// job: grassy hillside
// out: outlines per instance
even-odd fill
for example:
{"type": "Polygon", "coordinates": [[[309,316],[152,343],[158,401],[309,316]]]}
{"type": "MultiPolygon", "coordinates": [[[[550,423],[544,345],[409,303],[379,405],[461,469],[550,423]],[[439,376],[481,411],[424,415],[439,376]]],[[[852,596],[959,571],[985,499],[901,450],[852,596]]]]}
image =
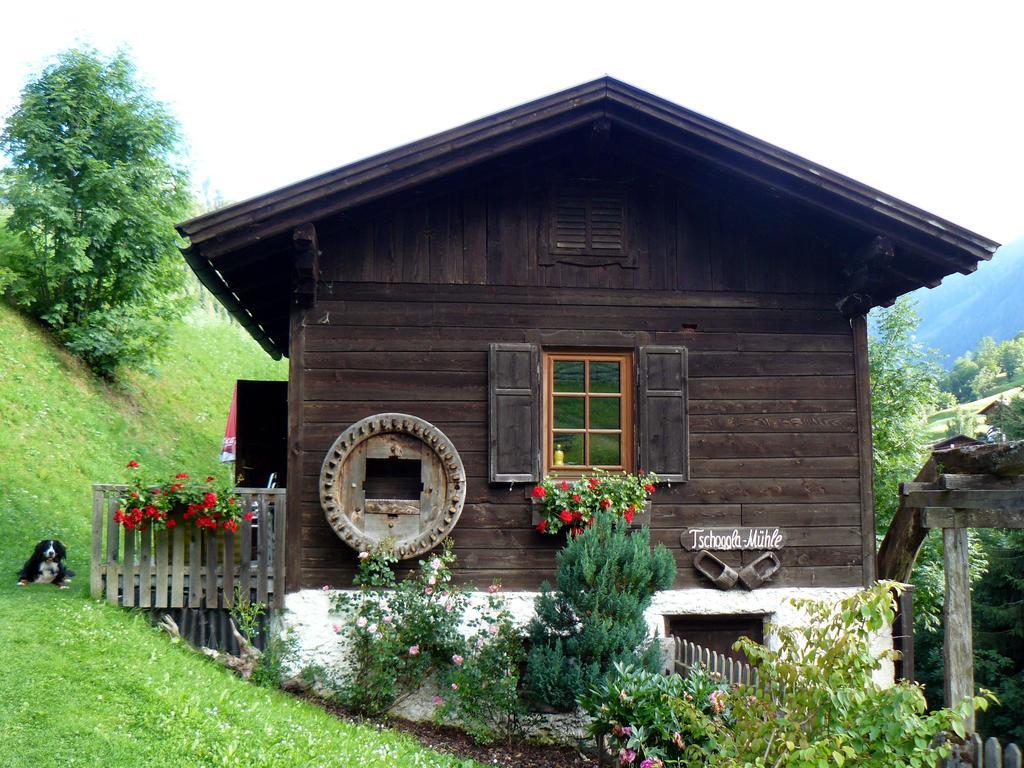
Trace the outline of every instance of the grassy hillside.
{"type": "Polygon", "coordinates": [[[96,380],[20,315],[0,304],[0,545],[0,735],[0,768],[71,765],[117,768],[243,766],[248,768],[365,765],[432,766],[475,765],[427,751],[408,738],[373,728],[347,725],[285,695],[250,685],[151,628],[143,616],[90,600],[87,593],[92,482],[124,480],[126,461],[135,457],[150,471],[162,473],[185,469],[198,474],[223,471],[216,460],[235,378],[285,378],[287,364],[271,361],[240,329],[222,320],[208,319],[180,325],[155,372],[135,374],[116,391],[96,380]],[[56,536],[69,545],[71,566],[79,573],[71,590],[60,591],[48,585],[15,587],[15,573],[37,540],[56,536]]]}
{"type": "Polygon", "coordinates": [[[155,372],[133,374],[122,388],[112,388],[96,380],[70,356],[52,345],[33,323],[0,304],[0,445],[5,447],[0,469],[0,525],[5,534],[0,541],[0,568],[6,572],[25,556],[26,544],[54,535],[70,546],[72,567],[85,573],[88,563],[88,529],[91,506],[90,483],[125,480],[125,462],[136,457],[149,471],[164,472],[185,468],[196,473],[224,472],[217,459],[235,378],[287,378],[286,363],[271,361],[239,327],[216,319],[180,324],[155,372]]]}
{"type": "MultiPolygon", "coordinates": [[[[960,410],[967,414],[975,415],[993,402],[999,399],[1007,399],[1021,392],[1024,388],[1019,380],[1014,380],[1007,388],[996,393],[973,401],[963,403],[956,407],[936,412],[929,417],[926,426],[926,437],[928,441],[933,442],[938,441],[946,437],[949,424],[955,417],[956,411],[960,410]]],[[[979,417],[978,432],[984,432],[987,427],[985,417],[979,417]]]]}

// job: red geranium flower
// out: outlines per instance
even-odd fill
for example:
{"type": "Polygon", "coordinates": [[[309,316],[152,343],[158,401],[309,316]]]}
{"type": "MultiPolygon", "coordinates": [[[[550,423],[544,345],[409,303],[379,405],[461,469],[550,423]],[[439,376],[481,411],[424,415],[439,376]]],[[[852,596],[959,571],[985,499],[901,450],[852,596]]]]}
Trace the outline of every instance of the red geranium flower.
{"type": "Polygon", "coordinates": [[[561,488],[564,492],[569,490],[569,484],[564,479],[561,483],[561,488]]]}
{"type": "Polygon", "coordinates": [[[186,473],[182,472],[175,475],[175,479],[188,479],[190,476],[186,473]]]}
{"type": "Polygon", "coordinates": [[[632,524],[634,517],[634,509],[632,505],[623,515],[627,523],[632,524]]]}
{"type": "Polygon", "coordinates": [[[140,467],[140,466],[139,462],[133,459],[134,460],[129,461],[126,466],[130,469],[136,469],[140,467]]]}
{"type": "Polygon", "coordinates": [[[212,492],[207,492],[204,497],[204,503],[206,507],[211,508],[217,503],[217,495],[212,492]]]}
{"type": "Polygon", "coordinates": [[[168,519],[166,522],[166,527],[172,529],[177,527],[177,521],[173,519],[168,519]]]}
{"type": "Polygon", "coordinates": [[[546,498],[546,489],[542,485],[538,485],[533,488],[531,493],[534,498],[546,498]]]}
{"type": "Polygon", "coordinates": [[[571,511],[567,509],[563,509],[559,514],[560,519],[567,523],[571,522],[573,519],[573,515],[571,511]]]}
{"type": "Polygon", "coordinates": [[[599,505],[602,509],[608,509],[612,504],[610,498],[606,497],[600,500],[599,505]]]}
{"type": "Polygon", "coordinates": [[[573,501],[577,503],[581,502],[581,498],[579,494],[574,493],[572,496],[573,501]]]}
{"type": "Polygon", "coordinates": [[[228,520],[223,523],[224,529],[233,533],[237,532],[238,528],[237,522],[233,520],[228,520]]]}
{"type": "Polygon", "coordinates": [[[574,527],[571,532],[573,536],[579,536],[583,531],[583,529],[579,527],[574,527]]]}
{"type": "Polygon", "coordinates": [[[249,521],[253,520],[255,516],[253,512],[249,511],[251,512],[247,512],[243,515],[244,519],[248,520],[249,521]]]}
{"type": "Polygon", "coordinates": [[[539,532],[543,533],[547,531],[548,525],[548,520],[543,520],[537,524],[536,529],[539,532]]]}
{"type": "Polygon", "coordinates": [[[656,489],[654,485],[650,483],[646,483],[644,486],[645,491],[649,493],[654,493],[656,489]]]}
{"type": "Polygon", "coordinates": [[[600,483],[600,479],[593,477],[588,478],[588,482],[591,488],[594,489],[598,487],[600,483]]]}

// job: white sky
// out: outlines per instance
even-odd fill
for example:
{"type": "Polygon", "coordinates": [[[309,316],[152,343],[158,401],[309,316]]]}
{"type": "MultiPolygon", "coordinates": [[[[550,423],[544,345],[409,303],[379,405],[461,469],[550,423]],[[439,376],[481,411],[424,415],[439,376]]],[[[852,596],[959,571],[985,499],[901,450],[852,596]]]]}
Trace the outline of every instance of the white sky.
{"type": "Polygon", "coordinates": [[[38,0],[5,8],[0,36],[0,115],[14,108],[22,85],[53,53],[79,42],[107,51],[127,45],[143,78],[177,114],[190,147],[190,161],[197,186],[206,181],[228,200],[239,200],[602,75],[606,73],[778,145],[1001,242],[1024,236],[1024,7],[1023,3],[814,2],[810,3],[568,2],[299,2],[62,2],[38,0]]]}

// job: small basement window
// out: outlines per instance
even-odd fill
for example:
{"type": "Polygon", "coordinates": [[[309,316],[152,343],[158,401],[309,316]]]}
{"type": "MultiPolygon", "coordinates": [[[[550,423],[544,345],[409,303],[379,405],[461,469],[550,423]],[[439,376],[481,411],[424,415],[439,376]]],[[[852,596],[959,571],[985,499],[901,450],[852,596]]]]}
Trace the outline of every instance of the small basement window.
{"type": "Polygon", "coordinates": [[[367,458],[365,465],[365,477],[363,488],[365,499],[419,500],[423,487],[421,477],[422,467],[419,459],[382,458],[367,458]]]}
{"type": "Polygon", "coordinates": [[[681,615],[665,617],[666,629],[667,634],[699,645],[706,649],[746,662],[748,661],[745,655],[732,649],[733,644],[743,635],[759,643],[763,643],[766,614],[730,615],[681,615]]]}

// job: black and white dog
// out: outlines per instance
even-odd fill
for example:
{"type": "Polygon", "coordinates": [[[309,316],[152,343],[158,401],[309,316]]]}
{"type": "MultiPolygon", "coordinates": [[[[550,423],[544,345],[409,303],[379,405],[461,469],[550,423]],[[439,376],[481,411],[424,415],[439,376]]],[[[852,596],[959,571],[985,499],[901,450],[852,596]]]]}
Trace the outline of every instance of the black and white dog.
{"type": "Polygon", "coordinates": [[[75,574],[65,566],[66,548],[59,540],[42,540],[37,544],[33,553],[18,575],[18,585],[22,586],[29,583],[51,583],[66,589],[68,580],[75,574]]]}

